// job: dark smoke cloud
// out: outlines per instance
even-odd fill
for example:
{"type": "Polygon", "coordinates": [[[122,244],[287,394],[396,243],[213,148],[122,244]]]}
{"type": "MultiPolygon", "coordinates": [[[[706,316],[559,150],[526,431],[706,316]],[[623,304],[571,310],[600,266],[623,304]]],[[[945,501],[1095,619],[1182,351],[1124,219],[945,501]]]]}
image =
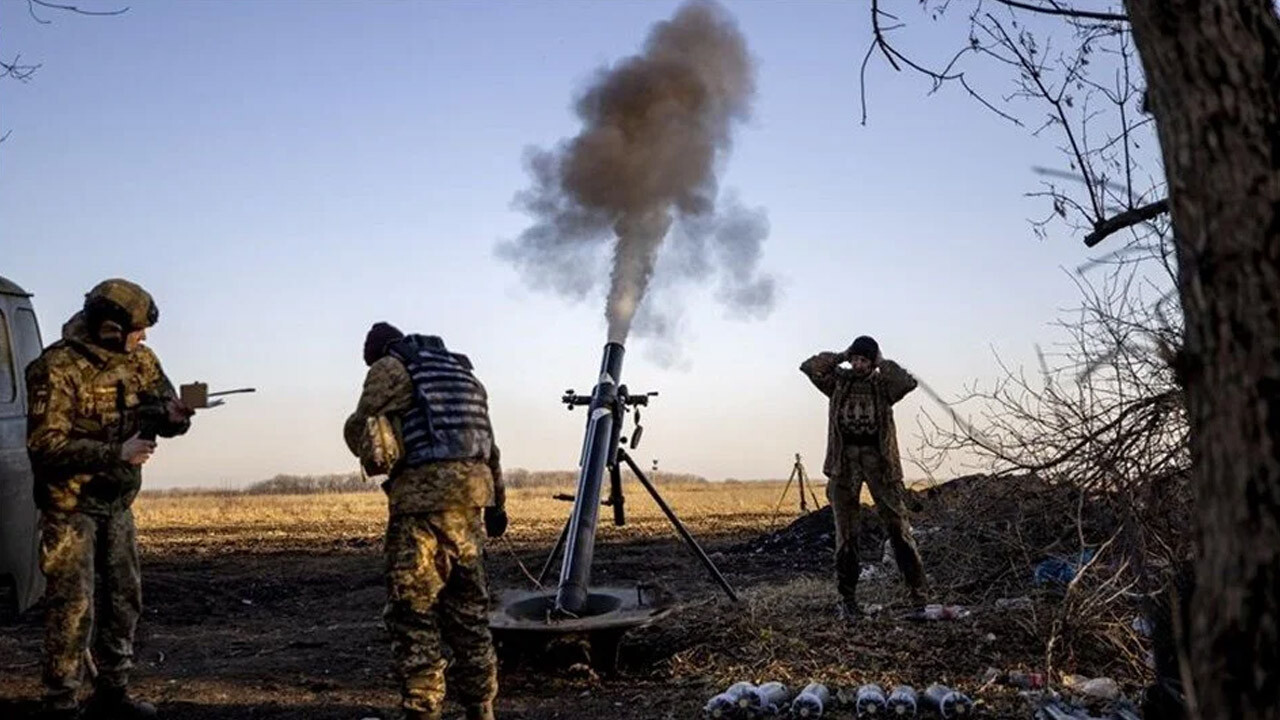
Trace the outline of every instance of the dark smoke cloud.
{"type": "Polygon", "coordinates": [[[732,126],[748,117],[754,89],[754,68],[742,36],[727,13],[711,2],[695,1],[682,6],[671,20],[654,25],[640,54],[601,70],[576,100],[575,109],[584,126],[580,133],[551,150],[533,150],[525,160],[533,185],[516,196],[515,205],[533,216],[533,223],[516,240],[498,245],[498,255],[514,264],[532,286],[582,300],[603,284],[603,267],[610,267],[606,312],[610,340],[624,343],[634,324],[636,335],[656,338],[672,345],[680,323],[677,303],[655,300],[651,294],[673,288],[679,283],[719,276],[716,297],[738,317],[761,318],[771,310],[776,294],[774,279],[757,274],[761,247],[768,234],[768,220],[762,209],[747,209],[732,198],[717,208],[718,190],[715,171],[730,150],[732,126]]]}

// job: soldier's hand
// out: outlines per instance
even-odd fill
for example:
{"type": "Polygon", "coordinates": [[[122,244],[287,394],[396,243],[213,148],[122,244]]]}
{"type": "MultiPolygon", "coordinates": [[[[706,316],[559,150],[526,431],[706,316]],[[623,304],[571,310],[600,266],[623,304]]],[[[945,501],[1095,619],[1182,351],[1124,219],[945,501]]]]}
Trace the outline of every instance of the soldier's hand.
{"type": "Polygon", "coordinates": [[[168,419],[175,424],[180,424],[193,415],[195,411],[187,406],[179,398],[173,398],[167,403],[168,419]]]}
{"type": "Polygon", "coordinates": [[[486,507],[484,510],[484,520],[487,536],[491,538],[500,538],[505,532],[508,525],[508,517],[504,508],[500,507],[486,507]]]}
{"type": "Polygon", "coordinates": [[[120,453],[120,460],[130,464],[140,466],[148,460],[156,447],[155,441],[142,439],[136,434],[123,443],[120,453]]]}

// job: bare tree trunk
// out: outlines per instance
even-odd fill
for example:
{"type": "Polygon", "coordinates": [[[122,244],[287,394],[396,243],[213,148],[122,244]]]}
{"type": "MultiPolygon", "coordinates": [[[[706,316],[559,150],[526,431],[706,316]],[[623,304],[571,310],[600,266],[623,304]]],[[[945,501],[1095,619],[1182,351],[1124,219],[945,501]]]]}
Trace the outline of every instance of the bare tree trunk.
{"type": "Polygon", "coordinates": [[[1199,515],[1197,579],[1189,667],[1200,718],[1280,718],[1280,89],[1280,19],[1271,0],[1125,0],[1148,83],[1148,102],[1156,120],[1168,180],[1180,271],[1179,283],[1186,324],[1184,368],[1190,418],[1193,471],[1199,515]]]}

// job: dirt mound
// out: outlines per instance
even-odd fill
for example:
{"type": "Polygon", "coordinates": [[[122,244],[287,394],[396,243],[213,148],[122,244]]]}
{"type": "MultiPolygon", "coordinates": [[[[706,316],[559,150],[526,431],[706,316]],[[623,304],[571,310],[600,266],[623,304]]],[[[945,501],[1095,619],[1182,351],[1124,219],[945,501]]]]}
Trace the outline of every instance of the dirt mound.
{"type": "MultiPolygon", "coordinates": [[[[735,553],[790,555],[809,555],[834,552],[835,536],[833,512],[831,506],[827,505],[802,516],[780,529],[766,533],[734,546],[729,551],[735,553]]],[[[973,493],[975,484],[987,476],[967,476],[921,491],[908,491],[906,501],[908,509],[917,513],[912,523],[916,525],[928,522],[928,517],[919,513],[928,505],[936,505],[961,493],[973,493]]],[[[888,538],[874,506],[864,504],[860,512],[858,535],[860,555],[866,560],[877,561],[881,559],[882,544],[888,538]]]]}
{"type": "MultiPolygon", "coordinates": [[[[729,548],[729,553],[764,554],[793,558],[799,560],[815,558],[828,562],[834,551],[835,537],[833,511],[828,505],[800,517],[785,527],[759,536],[729,548]]],[[[863,506],[859,526],[859,543],[860,555],[866,560],[878,560],[886,535],[873,507],[863,506]]]]}
{"type": "MultiPolygon", "coordinates": [[[[918,545],[930,575],[954,597],[1026,590],[1032,579],[1032,567],[1047,556],[1069,556],[1082,550],[1081,539],[1086,547],[1102,542],[1119,526],[1114,508],[1105,497],[1083,496],[1078,489],[1032,476],[970,475],[922,490],[909,490],[906,500],[918,545]]],[[[785,527],[753,538],[728,549],[732,553],[780,557],[797,569],[829,568],[834,547],[834,520],[829,506],[801,517],[785,527]]],[[[861,558],[868,562],[880,561],[886,535],[874,507],[864,506],[860,517],[858,541],[861,558]]]]}

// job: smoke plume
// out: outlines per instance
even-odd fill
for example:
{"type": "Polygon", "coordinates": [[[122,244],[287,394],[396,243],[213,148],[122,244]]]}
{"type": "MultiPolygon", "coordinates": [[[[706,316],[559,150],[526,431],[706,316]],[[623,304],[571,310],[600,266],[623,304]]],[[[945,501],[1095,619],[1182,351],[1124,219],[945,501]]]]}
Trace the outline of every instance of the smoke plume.
{"type": "Polygon", "coordinates": [[[611,260],[606,310],[610,341],[624,343],[640,310],[636,333],[672,343],[679,323],[678,304],[655,302],[651,294],[671,290],[679,283],[718,277],[717,299],[740,317],[763,317],[771,310],[776,291],[774,280],[757,272],[761,246],[769,231],[764,210],[745,208],[732,198],[719,209],[716,170],[729,153],[733,126],[748,118],[754,90],[754,68],[743,38],[729,14],[711,2],[697,1],[683,5],[672,19],[654,25],[641,53],[600,70],[578,97],[574,107],[584,126],[576,137],[562,141],[554,150],[531,150],[525,160],[533,185],[516,196],[515,205],[532,216],[533,222],[516,240],[499,245],[498,255],[514,264],[530,284],[575,299],[587,298],[603,281],[605,263],[611,260]],[[655,269],[663,276],[655,283],[655,269]]]}

